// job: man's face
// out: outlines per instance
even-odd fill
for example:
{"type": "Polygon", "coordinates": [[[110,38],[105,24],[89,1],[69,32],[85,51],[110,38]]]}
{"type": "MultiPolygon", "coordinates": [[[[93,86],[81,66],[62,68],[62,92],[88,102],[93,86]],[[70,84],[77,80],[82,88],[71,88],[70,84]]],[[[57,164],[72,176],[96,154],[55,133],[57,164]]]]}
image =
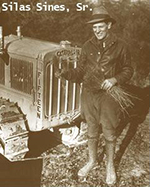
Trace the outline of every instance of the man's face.
{"type": "Polygon", "coordinates": [[[93,24],[93,31],[98,40],[102,40],[103,39],[107,36],[108,32],[111,27],[111,24],[113,23],[108,22],[110,23],[101,22],[99,23],[93,24]]]}

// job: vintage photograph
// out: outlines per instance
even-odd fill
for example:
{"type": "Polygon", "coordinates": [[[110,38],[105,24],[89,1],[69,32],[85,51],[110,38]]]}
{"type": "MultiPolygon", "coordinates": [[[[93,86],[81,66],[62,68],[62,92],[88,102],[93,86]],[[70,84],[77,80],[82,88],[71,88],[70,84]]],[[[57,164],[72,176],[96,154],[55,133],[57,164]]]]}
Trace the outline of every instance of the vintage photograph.
{"type": "Polygon", "coordinates": [[[128,187],[149,187],[150,180],[149,157],[149,50],[149,0],[24,0],[0,0],[0,187],[128,187]]]}

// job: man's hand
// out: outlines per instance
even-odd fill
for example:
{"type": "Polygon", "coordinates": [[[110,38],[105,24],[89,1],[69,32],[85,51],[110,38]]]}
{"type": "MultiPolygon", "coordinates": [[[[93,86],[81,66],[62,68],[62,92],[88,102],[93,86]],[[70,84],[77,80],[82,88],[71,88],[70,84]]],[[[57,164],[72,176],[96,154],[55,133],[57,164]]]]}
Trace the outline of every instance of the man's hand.
{"type": "Polygon", "coordinates": [[[101,89],[109,91],[117,82],[116,78],[112,78],[104,80],[102,84],[101,85],[101,89]]]}
{"type": "Polygon", "coordinates": [[[55,77],[59,79],[63,77],[63,73],[66,71],[62,70],[59,70],[61,71],[56,71],[55,73],[55,77]]]}

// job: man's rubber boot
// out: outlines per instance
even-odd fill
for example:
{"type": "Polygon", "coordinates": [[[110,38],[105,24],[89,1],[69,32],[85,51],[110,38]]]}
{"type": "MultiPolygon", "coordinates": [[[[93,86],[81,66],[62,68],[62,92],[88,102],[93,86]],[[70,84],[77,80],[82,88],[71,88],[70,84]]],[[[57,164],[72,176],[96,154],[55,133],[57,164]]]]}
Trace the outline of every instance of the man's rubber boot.
{"type": "Polygon", "coordinates": [[[113,141],[107,141],[106,139],[106,146],[105,144],[106,152],[107,159],[106,172],[106,183],[109,185],[114,185],[116,182],[116,175],[114,163],[114,155],[116,142],[115,140],[113,141]]]}
{"type": "Polygon", "coordinates": [[[88,141],[88,148],[89,156],[89,160],[85,166],[79,170],[78,175],[80,177],[86,177],[91,170],[96,164],[97,158],[97,154],[98,140],[95,138],[89,138],[88,141]]]}

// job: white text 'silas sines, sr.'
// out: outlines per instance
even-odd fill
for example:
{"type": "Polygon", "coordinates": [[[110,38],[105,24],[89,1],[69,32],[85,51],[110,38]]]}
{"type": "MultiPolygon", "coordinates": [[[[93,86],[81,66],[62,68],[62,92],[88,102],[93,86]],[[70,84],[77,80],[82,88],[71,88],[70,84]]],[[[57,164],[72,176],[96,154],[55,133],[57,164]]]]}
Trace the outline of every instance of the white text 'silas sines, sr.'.
{"type": "MultiPolygon", "coordinates": [[[[53,11],[60,12],[58,11],[62,12],[65,11],[69,12],[70,11],[69,8],[65,7],[67,6],[63,4],[56,5],[48,4],[48,2],[38,3],[35,4],[35,6],[31,6],[30,4],[21,4],[17,2],[10,2],[8,3],[2,3],[0,8],[2,9],[0,10],[4,12],[9,11],[19,11],[24,12],[28,11],[26,12],[33,10],[38,12],[42,11],[46,11],[53,12],[53,11]]],[[[89,5],[81,3],[77,3],[75,7],[76,11],[84,11],[88,10],[92,11],[92,10],[89,6],[89,5]]]]}

